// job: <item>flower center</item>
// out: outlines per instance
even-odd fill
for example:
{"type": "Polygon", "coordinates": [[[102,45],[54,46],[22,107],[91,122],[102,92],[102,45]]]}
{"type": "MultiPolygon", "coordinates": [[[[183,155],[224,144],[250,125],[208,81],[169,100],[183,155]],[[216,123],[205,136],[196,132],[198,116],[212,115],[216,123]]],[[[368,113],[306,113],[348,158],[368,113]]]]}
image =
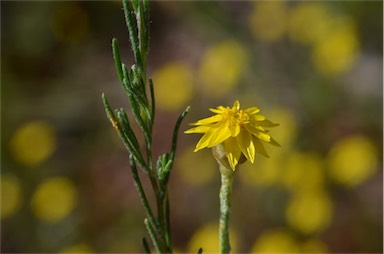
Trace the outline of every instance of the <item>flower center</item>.
{"type": "Polygon", "coordinates": [[[243,127],[241,126],[249,122],[249,118],[248,114],[243,111],[244,110],[239,110],[235,108],[229,109],[227,118],[228,119],[230,128],[232,128],[236,126],[238,126],[243,127]]]}

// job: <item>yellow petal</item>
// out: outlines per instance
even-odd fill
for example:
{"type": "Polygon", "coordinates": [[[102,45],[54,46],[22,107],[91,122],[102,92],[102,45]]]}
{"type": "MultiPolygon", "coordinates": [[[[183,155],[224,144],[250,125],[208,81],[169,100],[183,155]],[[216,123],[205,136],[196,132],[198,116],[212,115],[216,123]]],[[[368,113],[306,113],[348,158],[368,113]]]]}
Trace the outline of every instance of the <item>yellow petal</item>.
{"type": "Polygon", "coordinates": [[[195,123],[191,124],[194,125],[205,125],[212,124],[218,122],[222,120],[222,116],[220,115],[216,115],[206,118],[200,120],[195,123]]]}
{"type": "Polygon", "coordinates": [[[252,115],[257,114],[260,110],[260,109],[256,107],[252,107],[244,110],[248,115],[252,115]]]}
{"type": "Polygon", "coordinates": [[[258,125],[265,127],[275,127],[280,125],[281,124],[274,123],[268,120],[263,120],[265,121],[261,121],[256,124],[260,124],[258,125]]]}
{"type": "Polygon", "coordinates": [[[194,152],[198,152],[197,151],[202,149],[208,146],[210,142],[210,141],[212,138],[212,131],[208,131],[208,132],[204,134],[202,138],[201,138],[197,144],[195,149],[194,152]]]}
{"type": "Polygon", "coordinates": [[[272,145],[279,147],[280,147],[282,146],[271,137],[270,140],[269,144],[270,143],[272,145]]]}
{"type": "Polygon", "coordinates": [[[254,162],[255,154],[255,147],[253,143],[252,136],[248,131],[244,130],[242,130],[238,136],[236,138],[239,148],[240,146],[241,151],[250,162],[252,163],[254,162]]]}
{"type": "Polygon", "coordinates": [[[268,131],[263,128],[259,126],[250,124],[245,124],[247,125],[244,125],[247,130],[254,135],[257,135],[255,134],[261,132],[264,133],[268,133],[268,131]]]}
{"type": "Polygon", "coordinates": [[[209,109],[211,112],[219,114],[223,113],[225,110],[226,109],[222,106],[217,107],[216,109],[212,108],[209,109]]]}
{"type": "Polygon", "coordinates": [[[239,159],[241,155],[241,151],[237,144],[236,138],[229,137],[224,143],[224,146],[228,161],[233,171],[238,163],[239,159]]]}
{"type": "Polygon", "coordinates": [[[234,108],[238,110],[240,110],[240,104],[238,100],[237,99],[234,103],[233,108],[234,108]]]}
{"type": "Polygon", "coordinates": [[[223,142],[230,137],[230,132],[227,126],[225,125],[220,125],[217,127],[209,127],[210,129],[203,136],[199,141],[196,146],[195,152],[204,148],[207,147],[209,148],[214,146],[223,142]]]}
{"type": "Polygon", "coordinates": [[[258,121],[256,122],[262,121],[266,119],[265,116],[261,115],[253,115],[251,119],[254,121],[258,121]]]}
{"type": "Polygon", "coordinates": [[[269,156],[266,151],[263,145],[260,141],[260,140],[255,137],[253,137],[253,141],[256,148],[256,152],[268,158],[269,158],[269,156]]]}
{"type": "Polygon", "coordinates": [[[225,124],[223,124],[213,130],[212,137],[209,143],[208,147],[212,147],[223,142],[231,136],[231,132],[229,130],[228,126],[225,124]]]}
{"type": "Polygon", "coordinates": [[[205,133],[209,131],[212,127],[210,126],[205,125],[201,126],[198,126],[185,131],[184,133],[186,134],[195,133],[205,133]]]}
{"type": "Polygon", "coordinates": [[[239,124],[234,124],[236,125],[231,125],[229,126],[230,132],[232,137],[236,137],[240,132],[240,128],[241,129],[239,124]]]}
{"type": "Polygon", "coordinates": [[[264,141],[269,143],[270,141],[271,143],[271,139],[270,135],[260,132],[253,134],[258,138],[264,141]]]}

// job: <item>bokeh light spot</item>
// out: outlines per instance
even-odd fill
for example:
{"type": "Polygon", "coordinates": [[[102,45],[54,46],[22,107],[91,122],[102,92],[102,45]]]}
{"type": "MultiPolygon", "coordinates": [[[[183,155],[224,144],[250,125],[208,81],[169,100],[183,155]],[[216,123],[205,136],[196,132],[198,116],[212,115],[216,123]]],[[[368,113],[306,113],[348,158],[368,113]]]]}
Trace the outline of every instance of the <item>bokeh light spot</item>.
{"type": "Polygon", "coordinates": [[[284,1],[259,1],[254,3],[254,9],[251,14],[249,22],[251,30],[254,36],[258,39],[270,42],[275,41],[279,39],[284,35],[286,28],[286,19],[287,13],[285,3],[284,1]]]}
{"type": "Polygon", "coordinates": [[[227,40],[218,43],[209,48],[205,53],[202,59],[199,70],[199,75],[202,85],[200,88],[201,92],[210,97],[220,98],[229,93],[238,83],[248,61],[246,51],[243,45],[236,41],[232,40],[227,40]]]}
{"type": "Polygon", "coordinates": [[[377,152],[373,144],[367,137],[360,135],[354,135],[343,139],[336,143],[332,148],[328,156],[330,178],[335,182],[342,185],[352,187],[361,184],[374,174],[377,169],[378,163],[377,152]]]}
{"type": "Polygon", "coordinates": [[[251,249],[251,253],[298,253],[299,247],[295,241],[292,235],[287,232],[283,230],[270,230],[272,231],[267,231],[260,236],[256,241],[251,249]]]}
{"type": "Polygon", "coordinates": [[[332,17],[327,7],[324,3],[316,2],[300,2],[295,6],[291,9],[289,18],[288,27],[288,32],[290,37],[293,41],[305,44],[311,44],[316,42],[325,38],[331,29],[333,28],[332,23],[332,17]]]}
{"type": "Polygon", "coordinates": [[[331,219],[332,211],[332,203],[329,197],[322,191],[313,191],[309,192],[303,192],[295,195],[290,203],[286,212],[286,216],[287,220],[290,225],[303,233],[308,234],[315,232],[321,231],[329,225],[331,219]]]}
{"type": "Polygon", "coordinates": [[[21,205],[22,199],[22,191],[20,182],[17,177],[11,174],[7,173],[1,175],[1,219],[7,218],[14,214],[16,212],[17,212],[21,205]]]}
{"type": "Polygon", "coordinates": [[[351,19],[344,17],[339,17],[333,24],[334,28],[330,34],[324,39],[319,42],[314,46],[312,54],[312,59],[315,66],[320,72],[326,75],[335,75],[349,70],[355,62],[359,48],[359,44],[354,25],[351,19]]]}
{"type": "MultiPolygon", "coordinates": [[[[203,247],[203,253],[219,253],[219,227],[216,223],[212,223],[204,226],[198,229],[192,237],[188,245],[188,253],[197,253],[198,249],[203,247]]],[[[237,237],[232,230],[230,230],[231,252],[235,253],[238,249],[238,241],[237,237]]]]}
{"type": "Polygon", "coordinates": [[[67,178],[63,177],[55,177],[53,178],[47,179],[38,186],[37,189],[33,195],[31,202],[31,207],[36,217],[42,220],[50,223],[54,223],[62,219],[68,215],[73,209],[75,205],[76,199],[76,191],[75,187],[71,181],[67,178]]]}
{"type": "Polygon", "coordinates": [[[180,110],[182,108],[186,107],[186,105],[193,95],[193,73],[190,67],[186,64],[182,62],[170,62],[155,71],[153,75],[153,80],[155,89],[156,97],[156,102],[159,107],[165,110],[174,111],[180,110]]]}
{"type": "Polygon", "coordinates": [[[10,146],[11,152],[16,161],[27,166],[35,166],[41,163],[49,157],[54,151],[56,147],[56,139],[53,127],[49,123],[42,121],[32,121],[21,126],[14,134],[10,142],[10,146]]]}
{"type": "Polygon", "coordinates": [[[312,153],[308,153],[290,152],[286,157],[286,162],[282,171],[281,181],[283,185],[293,192],[306,192],[316,190],[323,188],[325,180],[323,171],[324,171],[322,160],[320,156],[316,154],[312,153]]]}

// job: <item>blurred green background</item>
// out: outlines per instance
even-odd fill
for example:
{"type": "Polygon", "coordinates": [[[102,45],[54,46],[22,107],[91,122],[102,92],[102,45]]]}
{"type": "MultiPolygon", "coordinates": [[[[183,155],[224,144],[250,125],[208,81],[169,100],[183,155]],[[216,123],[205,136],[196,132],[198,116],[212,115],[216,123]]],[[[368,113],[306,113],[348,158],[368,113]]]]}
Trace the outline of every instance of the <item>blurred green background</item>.
{"type": "MultiPolygon", "coordinates": [[[[151,29],[151,48],[149,58],[149,75],[153,77],[158,102],[155,129],[155,156],[168,151],[173,126],[179,114],[188,104],[193,108],[180,130],[187,130],[187,123],[211,115],[207,108],[222,105],[231,106],[237,98],[244,107],[259,106],[266,117],[282,125],[271,130],[272,136],[281,144],[281,148],[267,147],[271,159],[257,157],[254,165],[246,163],[239,168],[235,181],[231,219],[233,252],[348,253],[383,252],[383,22],[383,3],[379,1],[269,2],[205,1],[150,1],[151,29]]],[[[120,1],[16,1],[1,1],[1,252],[70,253],[117,253],[142,252],[141,239],[146,233],[143,223],[144,212],[132,182],[127,153],[107,119],[101,101],[101,93],[105,92],[114,107],[129,107],[115,72],[110,44],[113,36],[119,40],[123,61],[129,65],[133,62],[120,1]]],[[[217,252],[218,193],[220,181],[218,169],[208,149],[195,153],[191,152],[200,136],[180,133],[178,152],[170,183],[171,213],[176,252],[196,252],[200,246],[207,252],[217,252]]]]}

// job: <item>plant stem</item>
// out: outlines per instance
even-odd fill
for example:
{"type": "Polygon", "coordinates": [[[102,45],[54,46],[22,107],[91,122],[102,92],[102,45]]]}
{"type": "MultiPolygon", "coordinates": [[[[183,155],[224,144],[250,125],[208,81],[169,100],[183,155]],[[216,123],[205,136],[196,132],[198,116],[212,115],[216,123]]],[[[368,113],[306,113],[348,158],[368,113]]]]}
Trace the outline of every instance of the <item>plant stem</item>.
{"type": "Polygon", "coordinates": [[[230,246],[229,233],[229,217],[231,205],[231,198],[233,179],[234,171],[230,168],[225,167],[223,164],[219,163],[221,175],[220,203],[220,222],[219,227],[220,249],[220,253],[225,254],[229,253],[231,248],[230,246]]]}

